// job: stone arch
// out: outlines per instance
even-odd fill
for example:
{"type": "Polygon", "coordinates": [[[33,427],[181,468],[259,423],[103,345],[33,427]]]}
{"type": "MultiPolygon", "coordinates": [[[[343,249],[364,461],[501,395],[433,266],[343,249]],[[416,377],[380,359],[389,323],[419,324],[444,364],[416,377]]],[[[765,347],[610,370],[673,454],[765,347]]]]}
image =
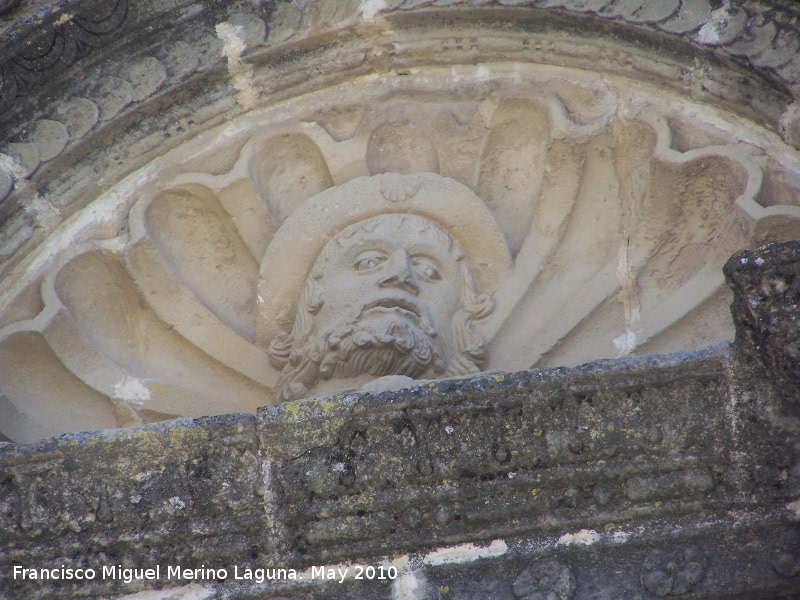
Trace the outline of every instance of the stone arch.
{"type": "MultiPolygon", "coordinates": [[[[276,375],[253,342],[257,268],[283,221],[310,197],[362,176],[387,171],[433,171],[474,189],[500,225],[515,263],[509,283],[495,292],[495,311],[479,327],[490,343],[490,368],[517,368],[573,364],[593,358],[703,346],[733,336],[720,266],[739,247],[798,236],[799,65],[796,7],[780,1],[718,5],[709,1],[593,2],[393,2],[355,7],[332,1],[211,6],[164,2],[145,10],[126,0],[110,3],[73,2],[52,7],[35,22],[36,2],[21,2],[3,16],[8,39],[0,65],[0,216],[3,220],[0,247],[0,336],[10,340],[22,330],[46,337],[67,310],[52,283],[75,246],[114,254],[156,319],[244,391],[245,406],[255,408],[261,393],[266,404],[276,375]],[[205,227],[178,227],[190,215],[204,214],[205,227]]],[[[103,368],[123,379],[101,383],[80,360],[61,358],[81,380],[128,410],[118,424],[192,413],[162,405],[145,408],[137,404],[149,383],[113,360],[103,368]]],[[[398,178],[391,193],[402,198],[413,192],[411,179],[398,178]]],[[[84,346],[86,328],[72,327],[76,349],[84,346]]]]}

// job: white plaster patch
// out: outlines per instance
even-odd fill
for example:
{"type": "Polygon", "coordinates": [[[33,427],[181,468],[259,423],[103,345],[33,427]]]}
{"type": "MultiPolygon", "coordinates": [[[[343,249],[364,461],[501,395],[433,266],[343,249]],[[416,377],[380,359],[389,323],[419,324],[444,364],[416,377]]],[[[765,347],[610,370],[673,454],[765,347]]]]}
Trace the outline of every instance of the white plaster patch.
{"type": "Polygon", "coordinates": [[[475,78],[479,81],[487,81],[491,79],[493,75],[491,70],[487,67],[483,65],[479,65],[475,71],[475,78]]]}
{"type": "Polygon", "coordinates": [[[507,552],[508,548],[506,544],[503,540],[495,540],[488,546],[480,547],[470,543],[460,545],[441,549],[431,552],[424,557],[423,562],[433,566],[444,564],[471,562],[480,559],[502,556],[507,552]]]}
{"type": "Polygon", "coordinates": [[[392,587],[392,600],[424,600],[427,587],[427,582],[422,573],[418,571],[411,570],[404,573],[393,582],[392,587]]]}
{"type": "Polygon", "coordinates": [[[618,250],[616,276],[621,288],[620,297],[622,302],[626,329],[625,333],[612,340],[621,355],[627,355],[633,352],[638,344],[637,336],[633,330],[633,326],[640,321],[640,313],[635,280],[632,273],[627,243],[618,250]]]}
{"type": "Polygon", "coordinates": [[[637,345],[637,338],[635,333],[631,329],[627,329],[625,333],[613,339],[613,343],[622,355],[628,355],[636,349],[637,345]]]}
{"type": "Polygon", "coordinates": [[[237,102],[246,110],[254,108],[257,103],[257,95],[252,85],[253,73],[252,65],[242,62],[241,56],[246,49],[243,27],[226,22],[215,25],[216,33],[223,43],[223,54],[227,59],[228,71],[232,78],[234,86],[238,92],[236,98],[237,102]]]}
{"type": "Polygon", "coordinates": [[[33,201],[29,202],[25,208],[26,212],[45,230],[52,230],[56,228],[61,220],[60,212],[51,204],[45,200],[37,193],[33,201]]]}
{"type": "Polygon", "coordinates": [[[387,8],[387,4],[386,0],[362,0],[361,6],[359,8],[359,12],[364,20],[370,22],[374,22],[376,16],[381,12],[387,8]]]}
{"type": "Polygon", "coordinates": [[[197,584],[190,584],[190,585],[177,588],[162,590],[145,591],[130,595],[116,597],[116,600],[206,600],[210,598],[215,594],[214,590],[206,588],[197,584]]]}
{"type": "Polygon", "coordinates": [[[140,408],[146,401],[151,400],[151,392],[143,380],[125,375],[124,378],[113,386],[114,397],[127,402],[140,408]]]}
{"type": "Polygon", "coordinates": [[[626,532],[619,531],[614,533],[611,540],[615,543],[624,543],[630,538],[630,534],[626,532]]]}
{"type": "Polygon", "coordinates": [[[571,545],[575,544],[580,545],[591,545],[597,542],[601,537],[596,531],[584,529],[572,534],[565,534],[561,536],[557,542],[557,545],[571,545]]]}
{"type": "Polygon", "coordinates": [[[25,169],[16,158],[6,154],[0,153],[0,167],[12,174],[17,179],[23,179],[25,176],[25,169]]]}
{"type": "Polygon", "coordinates": [[[391,561],[385,563],[386,567],[390,565],[396,567],[400,572],[404,572],[410,568],[410,561],[408,555],[402,555],[401,557],[395,558],[391,561]]]}
{"type": "Polygon", "coordinates": [[[702,44],[716,45],[720,40],[720,34],[723,27],[732,16],[729,12],[729,6],[727,2],[724,5],[711,13],[711,17],[703,26],[699,31],[696,37],[696,41],[702,44]]]}

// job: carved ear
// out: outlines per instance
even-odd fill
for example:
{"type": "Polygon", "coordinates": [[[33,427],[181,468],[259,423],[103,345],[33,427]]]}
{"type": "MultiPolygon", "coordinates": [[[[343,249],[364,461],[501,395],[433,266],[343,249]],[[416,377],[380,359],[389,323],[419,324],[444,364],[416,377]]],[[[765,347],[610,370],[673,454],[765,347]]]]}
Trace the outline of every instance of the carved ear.
{"type": "Polygon", "coordinates": [[[251,177],[261,197],[271,213],[275,223],[278,227],[297,207],[311,197],[333,185],[333,180],[326,162],[319,148],[307,135],[298,133],[286,133],[271,138],[262,143],[251,159],[249,167],[251,177]]]}

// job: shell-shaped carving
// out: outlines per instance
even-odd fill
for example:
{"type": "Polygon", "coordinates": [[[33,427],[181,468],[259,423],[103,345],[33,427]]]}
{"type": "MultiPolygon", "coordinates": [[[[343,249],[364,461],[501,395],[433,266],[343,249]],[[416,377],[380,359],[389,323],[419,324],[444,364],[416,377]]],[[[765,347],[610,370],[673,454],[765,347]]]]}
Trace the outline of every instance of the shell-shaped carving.
{"type": "MultiPolygon", "coordinates": [[[[304,360],[285,340],[309,324],[296,315],[303,294],[312,313],[324,302],[324,293],[308,282],[318,255],[337,234],[382,214],[410,214],[415,218],[391,220],[416,235],[432,222],[465,267],[458,284],[469,322],[452,339],[485,369],[511,369],[576,364],[596,358],[701,347],[732,338],[728,293],[720,267],[738,248],[800,235],[799,168],[777,145],[766,151],[761,130],[743,131],[718,116],[691,114],[676,100],[662,100],[646,92],[632,105],[607,81],[544,75],[531,68],[528,84],[520,84],[518,71],[489,85],[464,84],[457,94],[383,97],[365,82],[353,102],[341,102],[336,89],[273,114],[242,117],[208,149],[206,140],[186,143],[179,160],[167,156],[148,168],[155,176],[127,195],[125,216],[110,229],[123,232],[120,237],[76,236],[82,242],[57,249],[37,295],[31,282],[18,295],[26,309],[0,314],[0,369],[14,369],[15,377],[0,374],[0,429],[11,439],[25,441],[67,430],[135,424],[169,417],[249,410],[272,403],[283,365],[304,360]],[[74,405],[68,418],[58,418],[60,407],[74,405]],[[322,109],[326,102],[340,102],[336,109],[322,109]],[[39,364],[40,378],[28,371],[39,364]]],[[[448,73],[431,71],[426,80],[408,86],[456,85],[448,73]]],[[[367,228],[384,228],[387,221],[370,221],[367,228]]]]}
{"type": "Polygon", "coordinates": [[[542,103],[530,98],[507,98],[499,101],[489,117],[489,133],[485,141],[480,161],[479,177],[476,191],[490,206],[508,239],[512,255],[516,255],[530,229],[532,218],[536,210],[547,163],[547,151],[550,141],[550,126],[547,112],[542,103]]]}
{"type": "Polygon", "coordinates": [[[2,395],[0,395],[0,421],[3,425],[3,434],[13,439],[35,439],[54,435],[68,430],[82,430],[88,422],[100,428],[116,426],[117,422],[114,405],[102,394],[93,390],[67,369],[58,358],[40,333],[32,331],[20,331],[4,338],[0,344],[0,375],[2,395]],[[57,389],[59,394],[53,395],[52,389],[57,389]]]}
{"type": "Polygon", "coordinates": [[[308,136],[298,133],[286,133],[266,140],[255,153],[250,163],[250,175],[261,197],[269,208],[275,223],[280,224],[289,216],[296,207],[312,196],[330,187],[333,183],[327,164],[319,149],[308,136]]]}
{"type": "Polygon", "coordinates": [[[369,171],[372,175],[390,172],[396,173],[439,172],[439,160],[437,151],[429,137],[420,128],[408,123],[388,123],[376,127],[371,133],[366,151],[366,160],[369,171]]]}
{"type": "Polygon", "coordinates": [[[198,185],[186,189],[171,189],[158,196],[145,210],[145,222],[152,241],[159,253],[170,266],[175,276],[185,282],[203,304],[239,335],[247,339],[253,339],[255,298],[252,293],[258,277],[258,265],[238,233],[232,220],[211,191],[198,185]]]}

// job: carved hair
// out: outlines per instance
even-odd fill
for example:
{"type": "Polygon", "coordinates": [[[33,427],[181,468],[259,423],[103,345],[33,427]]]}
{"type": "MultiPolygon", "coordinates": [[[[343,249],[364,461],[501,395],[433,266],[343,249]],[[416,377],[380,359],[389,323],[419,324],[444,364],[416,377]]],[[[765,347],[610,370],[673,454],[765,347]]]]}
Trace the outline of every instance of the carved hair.
{"type": "MultiPolygon", "coordinates": [[[[478,293],[476,282],[461,246],[442,228],[429,220],[415,215],[393,214],[374,217],[352,225],[339,232],[322,250],[306,280],[291,333],[281,333],[272,340],[269,349],[270,362],[283,372],[275,389],[276,399],[283,401],[303,397],[320,379],[320,364],[327,356],[329,340],[310,340],[315,315],[323,305],[324,300],[321,282],[336,245],[342,250],[362,244],[380,227],[386,225],[398,227],[395,218],[400,220],[399,226],[410,226],[418,234],[431,236],[448,251],[459,266],[461,277],[461,290],[460,307],[454,314],[452,320],[453,347],[451,356],[443,357],[446,364],[441,365],[441,358],[437,369],[431,364],[435,374],[445,377],[467,375],[479,372],[486,354],[485,340],[472,329],[472,323],[489,315],[494,307],[489,295],[478,293]]],[[[427,335],[437,335],[432,326],[421,324],[427,335]]],[[[322,377],[330,377],[331,373],[322,373],[322,377]]]]}

